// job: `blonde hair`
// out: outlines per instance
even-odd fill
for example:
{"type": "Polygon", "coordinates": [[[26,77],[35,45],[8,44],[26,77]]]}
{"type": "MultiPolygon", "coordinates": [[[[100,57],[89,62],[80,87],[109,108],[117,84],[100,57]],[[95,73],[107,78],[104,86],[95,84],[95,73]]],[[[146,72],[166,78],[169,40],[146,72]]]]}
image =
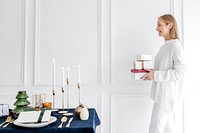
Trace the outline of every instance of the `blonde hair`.
{"type": "Polygon", "coordinates": [[[170,14],[165,14],[161,16],[158,18],[163,20],[163,23],[164,21],[167,26],[168,24],[172,23],[172,28],[170,29],[170,33],[169,34],[170,38],[175,39],[179,39],[179,36],[177,23],[174,17],[170,14]]]}

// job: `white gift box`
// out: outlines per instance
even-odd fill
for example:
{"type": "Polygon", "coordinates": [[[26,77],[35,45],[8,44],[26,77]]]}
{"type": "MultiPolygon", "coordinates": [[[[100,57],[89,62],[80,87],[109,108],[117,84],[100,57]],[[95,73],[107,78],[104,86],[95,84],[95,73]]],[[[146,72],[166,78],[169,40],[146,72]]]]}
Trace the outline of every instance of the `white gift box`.
{"type": "Polygon", "coordinates": [[[0,104],[0,117],[4,116],[9,115],[9,105],[7,104],[0,104]]]}
{"type": "MultiPolygon", "coordinates": [[[[41,114],[41,110],[39,111],[30,111],[20,112],[20,113],[17,120],[18,123],[33,123],[38,122],[38,118],[39,118],[41,114]]],[[[51,114],[51,110],[45,110],[42,118],[41,122],[48,122],[50,119],[51,114]]]]}
{"type": "Polygon", "coordinates": [[[142,69],[143,63],[142,61],[134,61],[134,69],[142,69]]]}
{"type": "Polygon", "coordinates": [[[132,69],[131,71],[133,75],[134,80],[143,80],[140,78],[149,72],[147,70],[143,70],[139,69],[141,70],[136,69],[132,69]]]}
{"type": "Polygon", "coordinates": [[[152,69],[153,68],[153,64],[152,61],[135,61],[134,64],[134,69],[152,69]]]}
{"type": "Polygon", "coordinates": [[[136,59],[139,60],[152,60],[152,55],[140,54],[139,56],[138,54],[136,59]]]}
{"type": "Polygon", "coordinates": [[[143,80],[140,78],[146,74],[148,73],[133,73],[133,76],[134,80],[143,80]]]}

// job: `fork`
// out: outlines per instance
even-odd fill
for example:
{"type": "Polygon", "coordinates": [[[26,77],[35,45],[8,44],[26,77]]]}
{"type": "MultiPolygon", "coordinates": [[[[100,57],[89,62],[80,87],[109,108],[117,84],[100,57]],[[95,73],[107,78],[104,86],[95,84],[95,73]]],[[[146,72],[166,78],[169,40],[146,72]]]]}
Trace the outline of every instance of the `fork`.
{"type": "Polygon", "coordinates": [[[4,122],[0,124],[0,127],[6,123],[10,122],[11,120],[11,116],[8,116],[4,122]]]}
{"type": "Polygon", "coordinates": [[[4,128],[8,126],[10,124],[14,122],[14,119],[11,119],[8,123],[1,127],[3,127],[4,128]]]}

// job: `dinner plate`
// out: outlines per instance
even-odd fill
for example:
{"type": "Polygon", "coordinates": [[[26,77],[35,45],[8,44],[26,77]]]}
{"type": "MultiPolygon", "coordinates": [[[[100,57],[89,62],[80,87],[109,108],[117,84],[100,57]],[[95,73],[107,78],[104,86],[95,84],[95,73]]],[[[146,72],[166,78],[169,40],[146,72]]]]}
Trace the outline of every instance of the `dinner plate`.
{"type": "Polygon", "coordinates": [[[69,111],[59,111],[58,113],[64,114],[68,112],[69,111]]]}
{"type": "Polygon", "coordinates": [[[37,128],[44,127],[50,124],[55,122],[57,119],[56,117],[50,116],[50,120],[48,122],[36,123],[19,123],[16,118],[16,120],[15,120],[13,124],[17,126],[25,127],[30,128],[37,128]]]}
{"type": "Polygon", "coordinates": [[[62,114],[65,116],[73,116],[73,113],[64,113],[66,114],[62,114]]]}

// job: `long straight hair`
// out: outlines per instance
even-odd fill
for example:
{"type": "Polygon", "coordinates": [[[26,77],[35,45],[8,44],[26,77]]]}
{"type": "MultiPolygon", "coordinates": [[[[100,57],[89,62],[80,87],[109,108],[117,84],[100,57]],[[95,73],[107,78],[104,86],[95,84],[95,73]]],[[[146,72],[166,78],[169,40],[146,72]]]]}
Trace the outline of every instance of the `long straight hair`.
{"type": "Polygon", "coordinates": [[[173,24],[171,30],[170,28],[170,33],[169,34],[170,38],[175,39],[179,39],[180,41],[179,36],[177,23],[174,17],[170,14],[165,14],[159,17],[161,19],[165,22],[166,26],[167,25],[171,23],[173,24]]]}

